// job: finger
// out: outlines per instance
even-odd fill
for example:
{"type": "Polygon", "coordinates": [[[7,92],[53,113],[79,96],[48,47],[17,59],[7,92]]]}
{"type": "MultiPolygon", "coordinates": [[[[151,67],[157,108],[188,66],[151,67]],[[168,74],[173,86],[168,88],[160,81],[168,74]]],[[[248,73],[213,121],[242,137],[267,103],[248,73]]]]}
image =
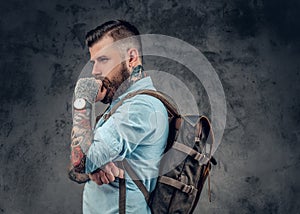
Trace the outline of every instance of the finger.
{"type": "Polygon", "coordinates": [[[113,164],[111,166],[111,173],[116,177],[118,177],[120,173],[120,169],[113,164]]]}
{"type": "Polygon", "coordinates": [[[105,172],[101,170],[99,173],[99,176],[103,184],[108,184],[109,182],[109,181],[105,174],[107,174],[105,172]]]}
{"type": "Polygon", "coordinates": [[[95,173],[93,174],[88,174],[88,175],[90,179],[90,180],[95,181],[97,178],[97,174],[95,173]]]}
{"type": "Polygon", "coordinates": [[[88,174],[90,180],[94,181],[94,176],[90,174],[88,174]]]}
{"type": "Polygon", "coordinates": [[[114,163],[110,163],[111,171],[112,173],[115,177],[124,178],[124,171],[116,166],[114,163]]]}
{"type": "Polygon", "coordinates": [[[107,92],[106,88],[102,86],[104,85],[103,84],[101,80],[95,80],[97,81],[99,85],[99,89],[96,97],[96,101],[100,101],[103,100],[107,92]]]}
{"type": "Polygon", "coordinates": [[[110,182],[114,181],[115,179],[116,176],[117,178],[116,174],[118,175],[118,171],[117,173],[115,173],[113,172],[117,170],[115,165],[111,162],[107,164],[106,164],[103,170],[105,171],[105,174],[107,178],[109,181],[110,182]]]}
{"type": "Polygon", "coordinates": [[[119,169],[119,176],[117,177],[124,179],[125,176],[124,173],[125,175],[124,170],[120,169],[119,169]]]}
{"type": "Polygon", "coordinates": [[[99,79],[94,80],[99,84],[99,88],[102,87],[102,83],[103,84],[101,80],[99,79]]]}
{"type": "Polygon", "coordinates": [[[114,165],[111,161],[110,163],[106,164],[102,169],[103,170],[107,173],[111,173],[112,169],[114,165]]]}
{"type": "Polygon", "coordinates": [[[103,184],[100,178],[98,177],[94,182],[100,186],[103,185],[103,184]]]}
{"type": "Polygon", "coordinates": [[[115,176],[113,174],[109,173],[105,173],[106,176],[109,181],[109,182],[113,182],[115,180],[115,176]]]}
{"type": "Polygon", "coordinates": [[[89,173],[89,178],[94,182],[99,185],[102,185],[103,184],[100,178],[99,177],[99,173],[97,172],[98,173],[90,174],[89,173]]]}

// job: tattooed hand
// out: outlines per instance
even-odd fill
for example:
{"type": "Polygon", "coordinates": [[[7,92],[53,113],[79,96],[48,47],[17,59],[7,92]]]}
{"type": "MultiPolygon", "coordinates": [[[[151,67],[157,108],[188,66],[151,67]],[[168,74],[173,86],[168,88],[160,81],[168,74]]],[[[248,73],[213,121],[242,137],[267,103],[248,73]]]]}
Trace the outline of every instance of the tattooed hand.
{"type": "Polygon", "coordinates": [[[89,102],[90,103],[94,103],[95,101],[99,90],[102,85],[102,84],[101,80],[95,80],[97,79],[90,77],[92,78],[80,78],[77,82],[75,87],[75,91],[74,93],[75,99],[79,98],[83,98],[89,102]]]}
{"type": "Polygon", "coordinates": [[[75,99],[78,98],[82,98],[86,99],[89,103],[92,103],[103,100],[103,99],[105,96],[107,91],[105,87],[103,87],[103,85],[102,81],[92,77],[90,78],[83,78],[79,79],[76,85],[75,90],[75,99]]]}

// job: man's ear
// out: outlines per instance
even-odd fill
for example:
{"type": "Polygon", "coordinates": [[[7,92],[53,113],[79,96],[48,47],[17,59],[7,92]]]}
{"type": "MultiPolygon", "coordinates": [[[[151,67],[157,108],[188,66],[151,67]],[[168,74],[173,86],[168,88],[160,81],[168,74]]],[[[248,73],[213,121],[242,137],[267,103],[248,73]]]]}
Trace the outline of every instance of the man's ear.
{"type": "Polygon", "coordinates": [[[140,64],[142,62],[140,62],[138,50],[135,48],[131,48],[127,51],[128,57],[128,61],[127,59],[129,69],[130,69],[131,72],[132,68],[140,64]]]}

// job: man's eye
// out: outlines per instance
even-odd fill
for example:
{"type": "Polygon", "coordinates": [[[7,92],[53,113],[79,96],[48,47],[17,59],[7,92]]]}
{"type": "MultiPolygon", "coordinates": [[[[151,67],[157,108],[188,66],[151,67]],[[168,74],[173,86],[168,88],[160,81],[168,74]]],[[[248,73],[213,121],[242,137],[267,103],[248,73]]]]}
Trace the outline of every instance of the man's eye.
{"type": "Polygon", "coordinates": [[[108,60],[108,58],[101,58],[98,60],[102,63],[106,63],[108,60]]]}

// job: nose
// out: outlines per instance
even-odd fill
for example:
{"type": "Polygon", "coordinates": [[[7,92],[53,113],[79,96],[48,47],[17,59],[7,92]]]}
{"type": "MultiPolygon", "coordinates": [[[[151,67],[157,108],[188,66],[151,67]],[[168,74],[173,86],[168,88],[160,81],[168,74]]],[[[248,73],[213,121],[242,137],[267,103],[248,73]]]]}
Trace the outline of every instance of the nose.
{"type": "Polygon", "coordinates": [[[98,66],[97,62],[93,64],[92,75],[96,78],[102,76],[102,72],[100,67],[98,66]]]}

